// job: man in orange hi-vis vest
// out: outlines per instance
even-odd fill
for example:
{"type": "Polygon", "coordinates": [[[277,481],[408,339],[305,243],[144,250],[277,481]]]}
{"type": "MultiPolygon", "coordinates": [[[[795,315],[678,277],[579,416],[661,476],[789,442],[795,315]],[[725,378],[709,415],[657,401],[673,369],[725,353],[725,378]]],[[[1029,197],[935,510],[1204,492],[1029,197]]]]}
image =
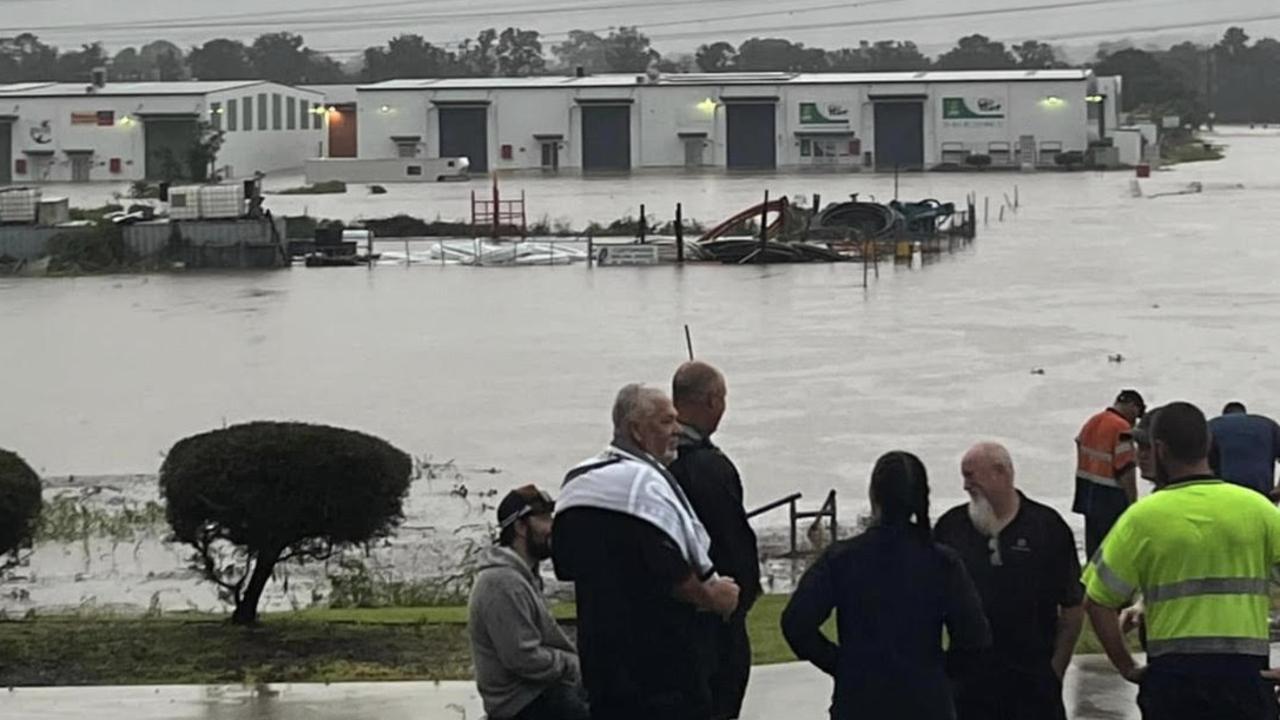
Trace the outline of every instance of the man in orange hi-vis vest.
{"type": "Polygon", "coordinates": [[[1112,406],[1093,416],[1087,421],[1076,438],[1077,452],[1076,484],[1073,511],[1085,516],[1086,553],[1091,558],[1118,518],[1137,497],[1135,465],[1136,455],[1131,433],[1133,425],[1145,412],[1145,401],[1136,390],[1127,389],[1120,392],[1112,406]]]}

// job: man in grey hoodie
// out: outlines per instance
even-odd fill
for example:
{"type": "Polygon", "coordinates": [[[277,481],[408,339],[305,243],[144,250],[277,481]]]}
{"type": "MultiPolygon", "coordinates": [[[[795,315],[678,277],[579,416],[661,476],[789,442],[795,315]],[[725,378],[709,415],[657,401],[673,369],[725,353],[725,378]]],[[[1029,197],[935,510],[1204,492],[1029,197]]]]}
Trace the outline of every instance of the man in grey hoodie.
{"type": "Polygon", "coordinates": [[[469,629],[477,684],[489,720],[585,720],[589,717],[576,648],[552,617],[542,595],[543,584],[538,572],[538,562],[549,557],[554,504],[548,495],[530,484],[510,492],[498,506],[499,544],[486,550],[469,600],[469,629]]]}

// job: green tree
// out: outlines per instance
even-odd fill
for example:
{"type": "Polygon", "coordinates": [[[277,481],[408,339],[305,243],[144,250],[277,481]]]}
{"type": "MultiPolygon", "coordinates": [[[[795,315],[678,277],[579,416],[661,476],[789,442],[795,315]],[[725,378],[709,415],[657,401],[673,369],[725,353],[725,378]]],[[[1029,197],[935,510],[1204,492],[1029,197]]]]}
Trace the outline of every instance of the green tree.
{"type": "Polygon", "coordinates": [[[801,43],[795,43],[781,38],[752,38],[743,42],[738,48],[735,63],[735,69],[745,71],[821,72],[827,69],[827,61],[826,52],[817,48],[807,48],[801,43]]]}
{"type": "Polygon", "coordinates": [[[307,49],[306,54],[306,69],[299,82],[303,83],[324,84],[334,84],[346,82],[350,79],[342,64],[328,55],[307,49]]]}
{"type": "Polygon", "coordinates": [[[523,30],[515,28],[508,28],[500,34],[495,51],[499,75],[510,77],[520,77],[545,74],[546,64],[539,33],[532,30],[523,30]]]}
{"type": "Polygon", "coordinates": [[[0,38],[0,82],[52,81],[58,76],[58,52],[56,48],[43,43],[32,33],[22,33],[15,37],[0,38]]]}
{"type": "Polygon", "coordinates": [[[466,75],[477,77],[492,77],[496,75],[498,70],[497,50],[498,38],[498,32],[493,27],[480,31],[474,40],[468,39],[461,44],[458,51],[458,58],[466,75]]]}
{"type": "Polygon", "coordinates": [[[107,57],[101,43],[93,43],[82,46],[80,50],[60,54],[57,59],[56,77],[59,82],[83,82],[88,83],[92,77],[92,70],[107,65],[107,57]]]}
{"type": "Polygon", "coordinates": [[[329,57],[305,47],[305,41],[302,36],[286,32],[277,32],[259,36],[249,49],[248,54],[256,77],[284,84],[317,83],[339,82],[345,79],[345,74],[340,64],[329,57]]]}
{"type": "Polygon", "coordinates": [[[695,55],[685,53],[673,56],[664,56],[659,59],[656,66],[659,72],[671,74],[699,72],[695,55]]]}
{"type": "Polygon", "coordinates": [[[571,30],[566,40],[553,46],[551,51],[561,68],[571,71],[581,67],[586,73],[598,73],[607,72],[609,68],[606,58],[606,41],[595,33],[581,30],[571,30]]]}
{"type": "Polygon", "coordinates": [[[737,51],[729,42],[720,41],[709,44],[705,44],[699,47],[695,55],[696,64],[700,71],[707,73],[731,72],[736,67],[737,51]]]}
{"type": "Polygon", "coordinates": [[[23,459],[13,452],[0,449],[0,579],[10,570],[24,563],[34,538],[42,506],[42,486],[39,476],[23,459]]]}
{"type": "Polygon", "coordinates": [[[1012,51],[1016,58],[1017,67],[1025,69],[1047,69],[1064,67],[1065,63],[1059,61],[1053,46],[1033,40],[1028,40],[1013,46],[1012,51]]]}
{"type": "Polygon", "coordinates": [[[609,33],[605,40],[605,60],[607,68],[612,72],[627,73],[643,73],[660,58],[659,53],[651,48],[650,39],[634,27],[623,26],[609,33]]]}
{"type": "Polygon", "coordinates": [[[161,81],[179,81],[187,78],[186,58],[181,48],[169,41],[159,40],[147,44],[139,50],[139,58],[153,70],[154,77],[161,81]]]}
{"type": "Polygon", "coordinates": [[[110,65],[110,79],[114,81],[131,82],[143,81],[152,79],[151,68],[143,61],[136,48],[128,47],[119,51],[112,59],[110,65]]]}
{"type": "Polygon", "coordinates": [[[938,70],[982,70],[1011,69],[1017,67],[1017,61],[1001,42],[993,41],[981,34],[973,34],[960,39],[954,48],[939,56],[935,64],[938,70]]]}
{"type": "Polygon", "coordinates": [[[1196,97],[1185,90],[1177,73],[1172,69],[1161,64],[1155,55],[1139,49],[1126,49],[1104,57],[1093,68],[1096,75],[1117,75],[1123,77],[1123,110],[1149,113],[1155,116],[1176,114],[1193,123],[1202,122],[1202,109],[1198,106],[1196,97]]]}
{"type": "Polygon", "coordinates": [[[1260,90],[1266,85],[1265,69],[1255,62],[1256,57],[1251,48],[1249,36],[1241,27],[1230,27],[1224,34],[1222,39],[1213,49],[1214,77],[1214,106],[1220,121],[1253,122],[1260,121],[1263,116],[1260,90]]]}
{"type": "Polygon", "coordinates": [[[1267,122],[1280,122],[1280,42],[1272,38],[1261,38],[1249,49],[1249,58],[1258,82],[1257,90],[1254,96],[1256,99],[1255,116],[1258,121],[1267,122]]]}
{"type": "Polygon", "coordinates": [[[408,34],[398,36],[389,41],[386,48],[369,48],[365,50],[363,76],[366,81],[375,82],[396,78],[416,78],[449,77],[460,74],[457,57],[446,49],[428,43],[421,35],[408,34]]]}
{"type": "Polygon", "coordinates": [[[189,175],[192,180],[199,182],[205,182],[216,175],[216,169],[217,157],[225,140],[225,132],[216,129],[209,123],[202,121],[197,125],[197,134],[188,150],[187,162],[189,175]]]}
{"type": "Polygon", "coordinates": [[[250,56],[249,48],[242,43],[234,40],[221,38],[208,41],[198,48],[193,48],[188,55],[188,61],[193,78],[201,80],[234,80],[251,79],[255,77],[255,68],[250,56]]]}
{"type": "Polygon", "coordinates": [[[223,599],[234,604],[233,624],[256,624],[261,596],[280,563],[328,559],[336,551],[389,536],[403,519],[403,501],[411,483],[412,463],[409,456],[379,438],[344,429],[290,422],[254,422],[189,437],[178,442],[169,452],[160,470],[160,488],[166,502],[166,514],[176,539],[193,547],[192,563],[205,579],[218,585],[223,599]]]}
{"type": "Polygon", "coordinates": [[[931,62],[913,42],[887,41],[878,41],[873,44],[863,40],[857,48],[843,48],[827,53],[827,64],[831,70],[845,72],[861,72],[865,71],[886,72],[917,71],[930,68],[931,62]]]}

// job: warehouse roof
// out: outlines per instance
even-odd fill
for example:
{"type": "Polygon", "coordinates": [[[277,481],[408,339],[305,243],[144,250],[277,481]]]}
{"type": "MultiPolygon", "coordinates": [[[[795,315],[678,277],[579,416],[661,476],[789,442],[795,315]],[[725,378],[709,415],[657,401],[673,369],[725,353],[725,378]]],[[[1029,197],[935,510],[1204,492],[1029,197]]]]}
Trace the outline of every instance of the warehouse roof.
{"type": "Polygon", "coordinates": [[[391,80],[376,84],[359,86],[359,90],[439,90],[553,88],[592,88],[631,87],[639,85],[679,86],[684,85],[753,85],[860,84],[975,82],[1078,81],[1088,79],[1092,72],[1087,69],[1063,69],[1055,70],[914,71],[910,72],[836,73],[787,73],[781,72],[664,74],[651,78],[643,74],[608,74],[581,76],[552,76],[513,78],[432,78],[391,80]]]}
{"type": "Polygon", "coordinates": [[[130,82],[111,82],[90,92],[87,88],[92,87],[89,83],[28,83],[16,85],[0,85],[0,97],[81,97],[89,95],[100,96],[196,96],[247,87],[264,83],[260,80],[232,80],[224,81],[130,82]]]}

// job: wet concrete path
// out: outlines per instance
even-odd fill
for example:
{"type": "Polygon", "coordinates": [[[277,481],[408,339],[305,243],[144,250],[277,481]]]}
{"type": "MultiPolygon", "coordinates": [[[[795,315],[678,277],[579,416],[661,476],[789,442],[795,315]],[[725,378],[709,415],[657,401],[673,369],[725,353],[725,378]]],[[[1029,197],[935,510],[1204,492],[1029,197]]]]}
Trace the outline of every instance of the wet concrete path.
{"type": "MultiPolygon", "coordinates": [[[[473,682],[406,682],[400,683],[297,684],[252,687],[230,686],[98,687],[84,688],[19,688],[0,693],[0,716],[8,720],[68,720],[91,717],[97,720],[475,720],[484,716],[473,682]]],[[[831,689],[830,680],[808,664],[796,663],[755,668],[742,720],[825,718],[831,689]]],[[[1136,689],[1117,676],[1103,656],[1086,656],[1075,659],[1064,684],[1069,717],[1080,720],[1126,720],[1139,717],[1135,705],[1136,689]]]]}

